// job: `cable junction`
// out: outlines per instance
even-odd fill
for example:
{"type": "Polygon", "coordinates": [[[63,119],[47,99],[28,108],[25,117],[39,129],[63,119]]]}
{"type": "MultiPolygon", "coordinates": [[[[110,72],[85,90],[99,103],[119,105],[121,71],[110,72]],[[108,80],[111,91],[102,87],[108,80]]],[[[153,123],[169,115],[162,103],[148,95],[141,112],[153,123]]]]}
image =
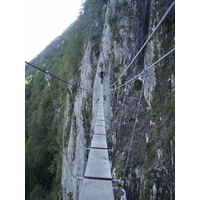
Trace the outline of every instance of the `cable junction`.
{"type": "MultiPolygon", "coordinates": [[[[153,67],[159,62],[174,51],[175,51],[175,48],[173,48],[173,49],[168,52],[168,53],[163,56],[150,66],[145,69],[146,70],[148,70],[153,67]]],[[[117,87],[111,89],[109,88],[107,89],[111,90],[115,90],[123,86],[137,78],[143,74],[144,70],[137,75],[128,81],[127,81],[123,84],[117,87]]]]}
{"type": "Polygon", "coordinates": [[[123,75],[135,60],[140,53],[146,45],[147,43],[151,38],[157,30],[158,28],[166,17],[172,8],[175,4],[175,0],[168,9],[160,21],[157,25],[156,27],[146,41],[136,55],[128,66],[124,71],[112,85],[108,86],[108,88],[114,85],[123,75]]]}
{"type": "MultiPolygon", "coordinates": [[[[115,89],[109,89],[111,90],[115,90],[123,86],[132,81],[138,77],[143,74],[143,80],[142,89],[140,94],[140,98],[138,103],[138,107],[136,113],[136,119],[135,121],[132,135],[129,148],[128,152],[128,156],[126,162],[124,171],[123,175],[122,180],[124,180],[124,178],[126,171],[129,160],[131,148],[133,141],[135,130],[138,120],[137,118],[138,116],[140,106],[142,95],[144,89],[145,79],[147,78],[148,74],[148,70],[155,66],[155,65],[163,59],[170,54],[175,51],[175,48],[174,48],[168,52],[168,53],[163,56],[150,66],[146,68],[140,73],[131,79],[132,80],[127,81],[122,85],[118,87],[113,88],[115,89]]],[[[120,124],[121,122],[121,115],[120,117],[120,124]]],[[[119,126],[118,128],[118,135],[119,133],[119,126]]],[[[116,148],[116,143],[115,146],[113,150],[116,148]]],[[[122,108],[122,114],[123,112],[123,106],[122,108]]],[[[123,103],[124,105],[124,101],[123,99],[123,103]]],[[[117,182],[121,182],[121,178],[120,181],[117,182]]]]}
{"type": "Polygon", "coordinates": [[[122,179],[124,179],[125,173],[126,173],[127,165],[129,161],[130,154],[131,148],[133,141],[133,139],[135,131],[136,125],[138,121],[138,119],[137,119],[140,107],[141,100],[144,88],[144,86],[145,80],[147,76],[147,72],[145,68],[143,71],[143,80],[142,89],[140,94],[140,98],[138,104],[138,106],[136,114],[136,119],[134,125],[133,131],[130,144],[128,152],[128,156],[126,162],[124,171],[122,179]]]}
{"type": "Polygon", "coordinates": [[[50,79],[50,75],[49,71],[46,71],[45,74],[45,78],[47,81],[49,86],[52,99],[55,113],[55,115],[59,129],[60,135],[61,135],[62,143],[62,149],[63,155],[66,155],[67,160],[69,167],[72,177],[76,179],[82,180],[85,178],[81,177],[78,177],[74,175],[73,176],[72,170],[70,166],[69,160],[68,158],[68,154],[67,156],[65,152],[64,154],[64,141],[60,126],[57,115],[55,104],[52,93],[51,88],[50,81],[51,77],[50,79]]]}
{"type": "Polygon", "coordinates": [[[46,74],[48,73],[49,75],[63,82],[69,84],[67,85],[73,86],[80,90],[83,90],[91,92],[89,90],[82,88],[78,87],[63,80],[51,74],[47,71],[45,71],[39,68],[32,64],[27,62],[26,60],[25,63],[41,71],[46,74]]]}
{"type": "Polygon", "coordinates": [[[121,125],[122,116],[124,111],[124,106],[125,96],[127,95],[124,94],[123,102],[122,105],[122,109],[120,117],[120,119],[117,132],[116,133],[116,142],[114,147],[113,150],[114,151],[117,145],[118,138],[119,134],[119,130],[121,125]]]}

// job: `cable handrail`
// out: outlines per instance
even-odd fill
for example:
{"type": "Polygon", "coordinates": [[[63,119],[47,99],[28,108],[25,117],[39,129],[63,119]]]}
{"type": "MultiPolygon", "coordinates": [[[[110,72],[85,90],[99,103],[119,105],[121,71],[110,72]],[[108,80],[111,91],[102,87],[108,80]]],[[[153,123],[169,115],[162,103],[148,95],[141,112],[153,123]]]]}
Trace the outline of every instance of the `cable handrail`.
{"type": "Polygon", "coordinates": [[[62,143],[62,152],[65,156],[66,155],[67,161],[69,166],[70,172],[73,178],[77,179],[81,179],[80,180],[84,178],[82,177],[78,177],[74,175],[70,166],[69,157],[68,159],[68,154],[65,150],[66,154],[64,153],[64,147],[65,149],[63,135],[61,131],[60,124],[58,120],[58,118],[56,110],[55,104],[52,93],[51,89],[50,80],[50,74],[47,70],[47,72],[45,72],[45,77],[48,83],[50,90],[51,96],[53,103],[55,114],[55,115],[59,129],[60,135],[61,135],[62,143]],[[46,75],[47,73],[47,77],[46,75]]]}
{"type": "Polygon", "coordinates": [[[131,148],[133,141],[133,139],[135,131],[136,126],[138,121],[137,119],[139,111],[141,100],[144,88],[145,80],[147,76],[145,72],[146,72],[146,68],[144,71],[143,69],[143,80],[142,89],[140,94],[140,98],[138,103],[138,107],[136,113],[136,117],[135,119],[133,131],[131,139],[129,148],[128,152],[128,156],[127,157],[124,171],[122,179],[123,181],[126,171],[129,160],[131,148]]]}
{"type": "MultiPolygon", "coordinates": [[[[78,89],[88,91],[90,92],[90,90],[78,87],[77,86],[67,82],[68,81],[65,81],[49,73],[48,72],[49,75],[63,82],[68,84],[68,85],[76,87],[78,89]]],[[[32,64],[27,62],[26,60],[25,63],[41,71],[46,74],[47,74],[47,72],[43,70],[40,68],[39,68],[32,64]]]]}
{"type": "Polygon", "coordinates": [[[119,133],[119,131],[121,124],[122,117],[124,110],[124,106],[125,96],[127,95],[124,95],[122,106],[122,111],[121,112],[119,124],[118,123],[118,128],[116,134],[116,142],[114,147],[113,150],[114,151],[117,145],[119,133]]]}
{"type": "Polygon", "coordinates": [[[108,86],[108,88],[114,85],[123,75],[131,65],[133,62],[137,57],[146,45],[148,41],[149,41],[156,31],[165,18],[168,14],[172,8],[175,4],[175,0],[168,9],[160,21],[157,25],[156,27],[146,41],[136,55],[128,66],[124,71],[112,85],[108,86]]]}
{"type": "MultiPolygon", "coordinates": [[[[153,67],[159,62],[174,51],[175,51],[175,48],[174,48],[171,50],[159,59],[150,66],[145,69],[148,70],[153,67]]],[[[117,87],[113,88],[112,89],[108,88],[110,90],[114,90],[119,88],[123,86],[137,78],[141,75],[143,74],[144,70],[138,74],[134,77],[128,81],[127,81],[123,84],[117,87]]]]}
{"type": "Polygon", "coordinates": [[[143,70],[143,71],[124,84],[116,88],[116,87],[112,90],[114,90],[121,87],[125,85],[129,82],[133,80],[142,74],[143,74],[143,78],[142,89],[140,95],[139,101],[138,103],[138,107],[136,113],[136,119],[135,121],[132,135],[129,148],[128,151],[128,155],[126,161],[125,167],[122,179],[123,181],[125,176],[126,171],[130,156],[131,147],[132,145],[135,132],[135,130],[137,123],[137,118],[139,111],[141,100],[144,88],[145,80],[147,76],[147,70],[151,69],[153,67],[159,62],[167,56],[174,51],[175,51],[175,48],[174,48],[171,50],[155,62],[151,65],[148,67],[144,69],[143,70]]]}

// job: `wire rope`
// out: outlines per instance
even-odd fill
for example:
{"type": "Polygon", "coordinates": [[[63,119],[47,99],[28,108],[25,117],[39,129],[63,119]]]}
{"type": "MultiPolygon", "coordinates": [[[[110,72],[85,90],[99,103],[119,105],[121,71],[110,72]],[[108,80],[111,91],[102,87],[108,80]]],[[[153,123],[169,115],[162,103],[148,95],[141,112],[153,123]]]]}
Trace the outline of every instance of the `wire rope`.
{"type": "Polygon", "coordinates": [[[157,25],[156,27],[146,41],[140,49],[136,55],[128,66],[118,78],[112,85],[108,86],[109,87],[113,86],[123,75],[131,65],[133,62],[137,57],[146,45],[148,41],[149,41],[156,31],[165,18],[168,14],[172,8],[175,4],[175,0],[168,9],[160,21],[157,25]]]}
{"type": "MultiPolygon", "coordinates": [[[[145,69],[148,70],[153,67],[159,62],[174,51],[175,51],[175,48],[174,48],[171,50],[166,54],[159,59],[150,66],[145,69]]],[[[141,75],[143,74],[144,70],[138,74],[134,77],[128,81],[127,81],[123,84],[117,87],[110,89],[109,87],[109,90],[112,90],[117,89],[123,86],[137,78],[141,75]]]]}
{"type": "MultiPolygon", "coordinates": [[[[60,123],[59,123],[57,114],[55,104],[52,93],[51,88],[50,82],[48,77],[47,79],[50,90],[51,95],[53,103],[55,114],[56,119],[58,124],[61,137],[62,141],[62,152],[65,156],[64,150],[65,146],[64,148],[64,141],[60,126],[60,123]]],[[[66,153],[67,155],[66,156],[70,171],[71,174],[73,178],[78,179],[83,179],[80,177],[76,177],[78,176],[73,175],[72,170],[70,166],[68,155],[68,153],[66,153]]]]}
{"type": "MultiPolygon", "coordinates": [[[[63,82],[68,84],[69,85],[73,86],[81,90],[85,90],[91,92],[89,90],[82,88],[78,87],[63,80],[49,73],[49,75],[63,82]]],[[[26,60],[25,63],[41,71],[46,74],[47,74],[47,72],[39,68],[32,64],[27,62],[26,60]]]]}
{"type": "Polygon", "coordinates": [[[142,89],[140,94],[140,98],[138,104],[137,112],[136,113],[136,117],[135,121],[132,135],[129,148],[128,152],[128,156],[127,157],[124,171],[122,179],[123,181],[126,171],[128,162],[129,162],[130,153],[132,144],[133,143],[133,139],[135,131],[136,125],[138,121],[137,119],[139,111],[141,100],[144,88],[144,85],[146,77],[145,73],[146,71],[144,70],[143,76],[143,80],[142,89]]]}
{"type": "Polygon", "coordinates": [[[120,119],[117,132],[116,135],[116,142],[114,147],[113,150],[114,151],[116,147],[118,139],[119,133],[119,129],[121,125],[121,122],[124,109],[124,105],[125,97],[127,95],[124,95],[122,107],[121,116],[120,114],[120,119]]]}

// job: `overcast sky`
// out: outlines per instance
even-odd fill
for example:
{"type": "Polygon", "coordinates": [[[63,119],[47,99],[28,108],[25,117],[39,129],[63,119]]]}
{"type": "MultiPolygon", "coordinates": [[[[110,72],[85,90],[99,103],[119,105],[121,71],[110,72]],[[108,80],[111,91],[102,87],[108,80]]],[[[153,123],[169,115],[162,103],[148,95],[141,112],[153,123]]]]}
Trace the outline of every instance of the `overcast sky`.
{"type": "Polygon", "coordinates": [[[1,170],[5,172],[1,178],[5,185],[1,196],[4,200],[9,195],[10,198],[15,198],[17,196],[23,199],[25,186],[24,181],[25,162],[24,159],[24,141],[25,127],[24,123],[25,119],[25,112],[24,108],[25,102],[25,61],[29,62],[45,48],[51,41],[62,33],[77,17],[83,0],[7,0],[3,1],[0,1],[0,66],[1,72],[0,85],[1,97],[0,102],[2,106],[1,113],[3,117],[3,121],[1,121],[1,131],[8,134],[1,135],[1,139],[5,143],[0,145],[0,152],[6,149],[7,144],[8,145],[13,147],[6,150],[6,153],[0,157],[8,164],[1,167],[1,170]],[[7,175],[10,171],[13,180],[18,180],[11,192],[10,191],[10,187],[5,187],[9,184],[7,175]],[[12,173],[11,166],[13,166],[12,162],[18,164],[15,168],[15,172],[12,173]],[[14,157],[11,162],[10,157],[14,157]],[[9,131],[5,130],[9,127],[9,131]]]}
{"type": "Polygon", "coordinates": [[[76,20],[84,0],[17,0],[9,0],[5,1],[0,1],[0,39],[1,53],[3,53],[3,57],[1,54],[1,64],[9,66],[8,59],[11,64],[11,62],[18,60],[30,61],[44,49],[49,43],[63,32],[70,24],[76,20]]]}
{"type": "Polygon", "coordinates": [[[25,28],[25,39],[24,37],[25,47],[26,51],[25,52],[24,57],[26,61],[30,61],[32,59],[44,49],[51,41],[62,33],[71,23],[75,21],[77,17],[80,10],[81,6],[83,0],[56,0],[52,1],[46,0],[33,0],[29,1],[26,1],[26,5],[24,10],[25,12],[24,24],[25,28]]]}

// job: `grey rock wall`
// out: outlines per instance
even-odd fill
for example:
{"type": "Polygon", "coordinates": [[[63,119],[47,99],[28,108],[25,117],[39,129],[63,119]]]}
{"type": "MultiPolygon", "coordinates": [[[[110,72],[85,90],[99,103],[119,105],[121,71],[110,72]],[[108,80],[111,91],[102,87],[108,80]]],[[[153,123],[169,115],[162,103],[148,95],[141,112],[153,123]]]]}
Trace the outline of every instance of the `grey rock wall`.
{"type": "MultiPolygon", "coordinates": [[[[82,111],[84,103],[87,98],[89,93],[92,93],[92,106],[91,135],[93,131],[96,121],[97,108],[99,97],[99,92],[100,78],[98,74],[100,70],[99,65],[100,61],[104,61],[104,70],[105,74],[104,83],[104,108],[106,129],[115,142],[115,131],[111,132],[114,113],[119,112],[116,108],[120,110],[123,99],[118,99],[124,90],[127,95],[132,95],[129,102],[126,98],[126,104],[125,106],[127,114],[124,119],[123,124],[127,129],[125,140],[129,138],[132,131],[133,124],[130,123],[130,119],[134,119],[134,113],[128,112],[130,109],[136,110],[138,100],[139,96],[139,92],[132,94],[135,82],[131,82],[127,88],[123,87],[117,91],[111,90],[109,87],[126,68],[139,50],[148,36],[150,31],[155,28],[156,24],[160,18],[152,16],[152,3],[155,1],[145,0],[141,2],[137,1],[127,1],[129,8],[133,14],[132,18],[126,14],[122,14],[125,10],[116,11],[116,0],[110,0],[105,7],[106,8],[105,21],[101,41],[100,53],[98,58],[92,53],[91,48],[92,44],[88,41],[82,61],[81,69],[81,87],[89,90],[88,92],[81,90],[76,95],[74,103],[74,116],[76,117],[77,131],[73,132],[73,122],[71,126],[70,135],[68,146],[65,151],[67,152],[70,164],[73,174],[80,177],[84,175],[85,168],[87,161],[87,153],[85,149],[86,145],[85,132],[83,121],[82,111]],[[110,14],[118,14],[117,22],[118,26],[118,32],[120,39],[120,43],[113,39],[113,33],[112,28],[108,23],[110,14]],[[113,69],[119,65],[119,71],[113,69]]],[[[158,57],[161,57],[162,52],[160,52],[161,44],[159,38],[156,34],[155,37],[150,41],[141,54],[124,74],[124,79],[128,80],[153,63],[153,59],[155,56],[155,51],[158,50],[158,57]]],[[[81,190],[81,180],[74,179],[71,175],[66,157],[66,155],[63,155],[63,172],[62,177],[63,195],[63,199],[69,199],[68,193],[72,193],[73,199],[78,199],[80,188],[81,190]]],[[[148,71],[148,75],[144,87],[144,98],[147,104],[147,108],[144,107],[145,103],[143,101],[142,113],[145,113],[145,110],[151,111],[152,92],[156,84],[155,72],[154,68],[148,71]]],[[[151,140],[151,132],[146,132],[156,125],[144,117],[143,124],[145,127],[145,132],[140,132],[137,141],[143,141],[139,137],[143,138],[148,145],[151,140]]],[[[129,188],[131,188],[133,175],[137,178],[141,178],[145,186],[146,180],[142,171],[141,166],[137,165],[135,169],[131,168],[128,177],[132,177],[127,182],[129,188]]],[[[119,167],[113,164],[120,161],[112,160],[111,163],[113,178],[116,178],[116,174],[119,167]]],[[[158,189],[153,183],[151,198],[155,200],[158,189]]],[[[119,148],[116,154],[116,158],[124,156],[124,150],[128,147],[128,143],[124,147],[122,152],[119,148]]],[[[163,150],[159,148],[157,152],[159,159],[163,156],[163,150]]],[[[130,198],[126,196],[126,191],[121,189],[120,193],[122,193],[123,199],[130,198]]],[[[135,191],[138,195],[141,191],[137,182],[135,191]]],[[[175,78],[171,75],[172,88],[174,88],[175,78]]],[[[120,85],[124,81],[122,77],[115,85],[120,85]]],[[[123,0],[119,0],[118,3],[123,3],[123,0]]],[[[65,112],[68,113],[68,106],[65,112]]],[[[142,79],[141,75],[138,79],[142,79]]],[[[119,118],[115,120],[119,122],[119,118]]],[[[96,26],[99,26],[97,21],[96,26]]],[[[138,128],[143,130],[143,127],[138,128]]],[[[148,157],[145,154],[145,159],[148,157]]],[[[65,124],[67,124],[68,117],[65,124]]],[[[172,164],[174,162],[172,157],[172,164]]]]}
{"type": "MultiPolygon", "coordinates": [[[[69,139],[69,141],[65,150],[65,155],[63,155],[63,166],[62,179],[63,195],[63,199],[69,199],[69,194],[72,194],[73,199],[78,199],[79,192],[81,185],[82,181],[73,177],[70,171],[66,156],[68,155],[70,166],[72,170],[73,175],[79,177],[83,177],[84,175],[86,164],[86,153],[87,155],[86,148],[85,131],[83,125],[83,118],[82,114],[83,104],[88,95],[92,90],[92,81],[93,71],[92,66],[90,60],[91,46],[89,42],[82,60],[82,66],[80,67],[81,73],[81,80],[80,87],[88,90],[79,90],[75,97],[74,104],[74,110],[73,112],[76,119],[77,130],[75,132],[73,129],[73,121],[72,121],[69,139]]],[[[67,116],[68,109],[69,103],[65,112],[67,116]]],[[[67,126],[67,122],[69,119],[68,117],[64,126],[67,126]]]]}

